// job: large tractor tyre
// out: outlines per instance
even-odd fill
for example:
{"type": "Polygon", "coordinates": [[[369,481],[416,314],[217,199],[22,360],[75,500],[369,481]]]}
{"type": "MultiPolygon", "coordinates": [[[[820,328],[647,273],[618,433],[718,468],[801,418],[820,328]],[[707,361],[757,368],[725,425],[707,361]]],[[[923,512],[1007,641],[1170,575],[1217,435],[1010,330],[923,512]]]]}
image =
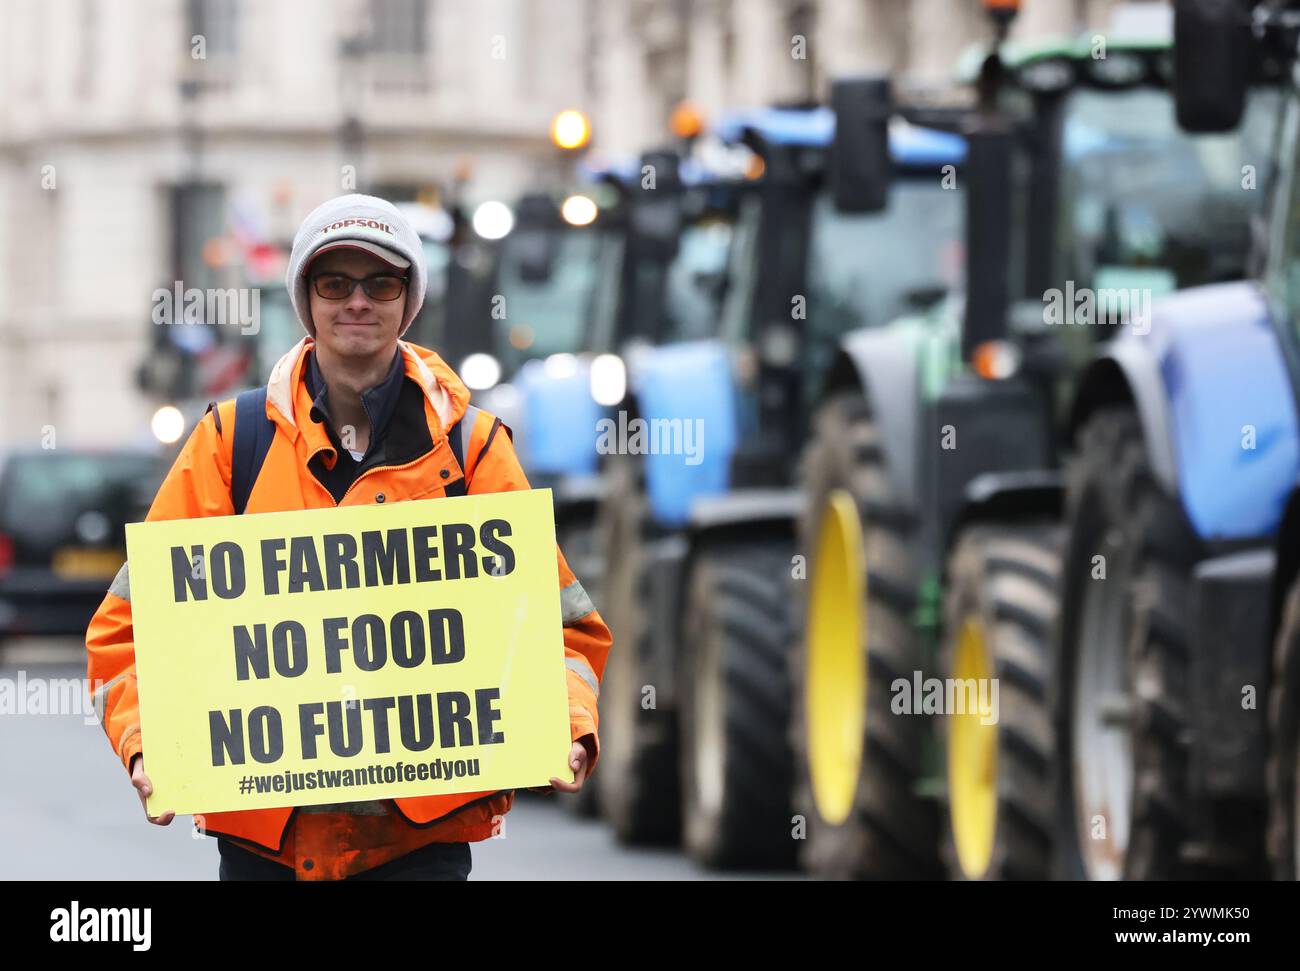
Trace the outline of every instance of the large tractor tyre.
{"type": "MultiPolygon", "coordinates": [[[[582,584],[597,609],[608,624],[601,582],[603,570],[598,559],[597,532],[593,516],[571,515],[557,523],[557,540],[571,569],[582,584]]],[[[559,804],[573,815],[584,818],[593,818],[599,815],[597,785],[593,777],[591,784],[585,785],[577,794],[558,793],[559,804]]]]}
{"type": "Polygon", "coordinates": [[[676,714],[659,698],[670,693],[650,665],[652,628],[647,505],[634,458],[615,457],[606,465],[611,487],[598,515],[597,527],[607,569],[601,591],[608,613],[601,611],[615,639],[603,675],[600,697],[601,758],[593,779],[600,811],[622,842],[634,844],[662,844],[676,842],[680,833],[676,714]]]}
{"type": "Polygon", "coordinates": [[[571,569],[579,580],[599,611],[603,604],[603,583],[605,566],[601,552],[595,515],[589,512],[585,514],[570,514],[556,524],[557,540],[571,569]]]}
{"type": "Polygon", "coordinates": [[[1068,497],[1070,513],[1064,594],[1068,601],[1063,628],[1063,666],[1058,731],[1061,758],[1061,846],[1066,850],[1067,875],[1097,879],[1153,880],[1194,876],[1182,857],[1189,811],[1189,648],[1188,609],[1192,570],[1200,555],[1199,542],[1176,499],[1166,494],[1154,477],[1138,417],[1130,407],[1101,409],[1088,420],[1080,435],[1080,450],[1071,468],[1068,497]]]}
{"type": "Polygon", "coordinates": [[[687,587],[682,643],[687,647],[679,698],[684,842],[691,857],[711,868],[788,867],[794,865],[790,795],[792,763],[788,737],[789,699],[790,585],[794,540],[777,537],[709,545],[694,560],[687,587]]]}
{"type": "Polygon", "coordinates": [[[1296,580],[1289,591],[1274,648],[1274,665],[1269,704],[1270,739],[1267,766],[1268,810],[1268,853],[1274,878],[1286,880],[1300,879],[1300,723],[1300,580],[1296,580]]]}
{"type": "Polygon", "coordinates": [[[1053,792],[1050,770],[1053,747],[1048,695],[1061,575],[1062,529],[1050,523],[976,525],[963,534],[950,557],[941,654],[943,671],[963,692],[955,696],[960,708],[946,713],[947,821],[943,856],[950,875],[959,879],[1047,879],[1050,870],[1053,792]]]}
{"type": "Polygon", "coordinates": [[[791,664],[792,694],[791,742],[795,757],[794,809],[807,828],[799,849],[801,865],[818,875],[835,878],[925,879],[941,875],[936,803],[918,794],[928,727],[925,716],[892,713],[891,688],[897,678],[909,682],[924,666],[924,645],[911,620],[917,603],[916,528],[887,476],[878,432],[862,395],[849,391],[832,397],[818,410],[813,438],[800,466],[806,510],[800,524],[799,550],[807,557],[807,579],[796,581],[796,633],[791,664]]]}

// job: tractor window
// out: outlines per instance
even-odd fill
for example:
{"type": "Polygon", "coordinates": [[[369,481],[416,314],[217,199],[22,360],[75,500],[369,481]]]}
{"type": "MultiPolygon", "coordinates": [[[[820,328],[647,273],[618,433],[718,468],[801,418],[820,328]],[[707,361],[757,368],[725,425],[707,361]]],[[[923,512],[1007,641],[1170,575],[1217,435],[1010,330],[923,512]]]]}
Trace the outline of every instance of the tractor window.
{"type": "Polygon", "coordinates": [[[898,179],[891,188],[888,207],[881,213],[853,214],[837,212],[828,192],[819,193],[814,203],[808,265],[808,330],[815,339],[833,344],[844,334],[862,327],[883,325],[902,315],[922,309],[959,284],[963,267],[963,195],[958,189],[945,187],[937,172],[931,177],[898,179]]]}
{"type": "Polygon", "coordinates": [[[425,260],[427,283],[424,304],[406,335],[406,340],[428,347],[442,347],[445,340],[448,275],[451,255],[450,249],[446,244],[423,238],[422,247],[425,260]]]}
{"type": "Polygon", "coordinates": [[[668,267],[664,309],[667,317],[666,340],[671,341],[701,340],[715,336],[718,331],[733,229],[731,221],[722,217],[710,217],[689,225],[682,233],[677,253],[668,267]]]}
{"type": "MultiPolygon", "coordinates": [[[[964,198],[956,183],[946,184],[937,173],[927,176],[898,178],[891,187],[887,208],[880,213],[849,214],[836,211],[828,192],[818,193],[813,206],[808,263],[806,340],[803,351],[803,368],[806,375],[824,375],[843,335],[858,328],[882,326],[902,316],[922,312],[961,284],[964,266],[964,198]]],[[[815,382],[807,382],[807,391],[815,391],[815,382]]]]}
{"type": "Polygon", "coordinates": [[[1176,289],[1244,277],[1250,249],[1250,217],[1264,205],[1266,172],[1255,172],[1255,188],[1247,189],[1248,169],[1267,157],[1277,114],[1276,91],[1260,90],[1253,94],[1242,126],[1229,134],[1192,136],[1178,129],[1170,91],[1146,87],[1116,92],[1080,89],[1071,94],[1065,108],[1062,137],[1061,216],[1057,223],[1059,251],[1066,255],[1060,270],[1079,287],[1149,290],[1154,298],[1176,289]]]}
{"type": "Polygon", "coordinates": [[[590,304],[587,309],[586,332],[583,341],[583,349],[595,353],[613,353],[619,351],[618,328],[619,301],[625,244],[623,233],[609,232],[599,232],[596,279],[590,304]]]}
{"type": "Polygon", "coordinates": [[[288,292],[283,286],[263,287],[260,293],[260,320],[256,338],[255,373],[246,376],[245,383],[256,386],[266,383],[275,364],[302,336],[302,327],[290,302],[288,292]]]}
{"type": "Polygon", "coordinates": [[[504,301],[508,330],[503,328],[502,340],[498,341],[504,373],[510,376],[526,360],[563,352],[573,353],[579,351],[591,299],[597,282],[598,256],[598,234],[595,230],[559,228],[554,230],[527,230],[509,237],[502,251],[498,287],[504,301]]]}
{"type": "Polygon", "coordinates": [[[721,307],[720,336],[729,343],[738,343],[747,332],[752,312],[757,284],[759,231],[762,213],[761,202],[757,195],[749,195],[742,200],[729,255],[726,292],[721,307]]]}
{"type": "Polygon", "coordinates": [[[1282,189],[1279,193],[1272,221],[1273,237],[1270,241],[1270,266],[1267,276],[1273,291],[1285,301],[1293,329],[1300,320],[1300,99],[1293,95],[1289,104],[1281,144],[1290,147],[1289,155],[1283,158],[1282,189]]]}

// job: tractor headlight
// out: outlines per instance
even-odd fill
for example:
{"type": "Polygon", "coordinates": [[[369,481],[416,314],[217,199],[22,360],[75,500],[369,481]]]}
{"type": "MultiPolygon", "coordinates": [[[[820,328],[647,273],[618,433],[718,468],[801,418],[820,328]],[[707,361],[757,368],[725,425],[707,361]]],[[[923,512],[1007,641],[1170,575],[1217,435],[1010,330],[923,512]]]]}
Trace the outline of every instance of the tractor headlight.
{"type": "Polygon", "coordinates": [[[981,343],[975,347],[972,357],[972,368],[978,376],[987,380],[1004,380],[1014,376],[1020,369],[1022,361],[1021,351],[1016,345],[1004,340],[989,340],[981,343]]]}
{"type": "Polygon", "coordinates": [[[549,379],[559,381],[567,380],[578,374],[578,360],[575,354],[564,352],[550,354],[543,362],[543,373],[549,379]]]}
{"type": "Polygon", "coordinates": [[[627,377],[625,364],[619,356],[614,354],[600,354],[592,361],[590,373],[591,393],[596,403],[607,407],[619,404],[625,396],[627,384],[627,377]]]}
{"type": "Polygon", "coordinates": [[[1145,59],[1135,54],[1126,52],[1113,52],[1104,57],[1090,60],[1086,66],[1089,77],[1095,84],[1110,88],[1125,88],[1133,86],[1143,80],[1148,75],[1148,65],[1145,59]]]}
{"type": "Polygon", "coordinates": [[[501,365],[495,357],[486,353],[476,353],[468,355],[460,367],[460,376],[466,386],[472,390],[482,391],[491,388],[499,382],[501,377],[501,365]]]}
{"type": "Polygon", "coordinates": [[[1031,63],[1021,68],[1017,73],[1019,84],[1026,90],[1041,94],[1048,94],[1063,91],[1075,81],[1075,71],[1073,65],[1066,59],[1053,57],[1031,63]]]}

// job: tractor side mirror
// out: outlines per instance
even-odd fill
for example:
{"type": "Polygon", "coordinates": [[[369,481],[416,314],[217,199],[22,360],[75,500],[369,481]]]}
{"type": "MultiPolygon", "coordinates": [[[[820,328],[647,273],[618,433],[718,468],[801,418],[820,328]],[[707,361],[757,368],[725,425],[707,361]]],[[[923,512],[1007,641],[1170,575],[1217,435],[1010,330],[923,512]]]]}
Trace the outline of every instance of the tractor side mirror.
{"type": "Polygon", "coordinates": [[[837,81],[832,84],[831,104],[835,117],[835,133],[831,144],[828,169],[829,183],[833,203],[839,211],[861,213],[879,212],[886,207],[892,170],[888,131],[892,105],[888,78],[861,78],[837,81]]]}
{"type": "Polygon", "coordinates": [[[980,186],[982,191],[966,193],[966,296],[962,338],[963,358],[970,361],[975,348],[987,341],[1005,339],[1009,299],[1008,267],[1011,261],[1012,227],[1011,201],[1014,197],[1013,176],[1016,136],[1003,118],[979,116],[973,119],[966,133],[968,152],[966,171],[970,184],[980,186]]]}
{"type": "Polygon", "coordinates": [[[1249,25],[1249,4],[1244,0],[1174,0],[1174,94],[1178,124],[1186,131],[1194,133],[1225,132],[1237,127],[1244,112],[1252,40],[1249,25]]]}
{"type": "Polygon", "coordinates": [[[683,187],[680,169],[680,156],[674,151],[659,150],[645,152],[641,158],[642,172],[653,171],[654,178],[653,188],[643,183],[636,190],[630,210],[629,219],[640,252],[644,257],[667,263],[676,253],[682,229],[683,213],[683,187]]]}
{"type": "Polygon", "coordinates": [[[560,233],[535,229],[526,229],[518,232],[510,242],[518,261],[519,276],[524,283],[539,286],[549,283],[553,274],[556,250],[560,244],[560,233]]]}
{"type": "Polygon", "coordinates": [[[561,242],[560,230],[562,225],[555,202],[543,194],[531,193],[521,197],[518,207],[518,220],[515,232],[503,244],[510,249],[517,264],[521,280],[531,285],[543,285],[549,282],[553,272],[556,251],[561,242]]]}

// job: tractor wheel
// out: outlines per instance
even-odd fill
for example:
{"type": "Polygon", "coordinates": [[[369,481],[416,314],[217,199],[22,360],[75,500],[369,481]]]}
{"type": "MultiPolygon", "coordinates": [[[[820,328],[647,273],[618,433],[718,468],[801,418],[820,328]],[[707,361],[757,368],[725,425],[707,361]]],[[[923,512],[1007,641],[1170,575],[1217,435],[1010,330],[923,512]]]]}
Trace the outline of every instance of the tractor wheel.
{"type": "Polygon", "coordinates": [[[670,686],[656,683],[659,677],[649,666],[653,648],[649,581],[648,512],[635,458],[616,456],[606,466],[612,485],[598,515],[598,532],[607,569],[601,592],[609,613],[603,614],[615,640],[603,676],[600,699],[601,759],[593,778],[600,811],[623,843],[659,844],[675,842],[680,832],[676,713],[658,698],[671,693],[670,686]]]}
{"type": "Polygon", "coordinates": [[[683,828],[686,847],[692,857],[707,867],[788,867],[794,864],[794,842],[791,837],[788,654],[790,627],[790,576],[794,540],[775,537],[710,545],[695,558],[687,585],[683,641],[688,647],[679,696],[682,755],[683,828]]]}
{"type": "Polygon", "coordinates": [[[1191,875],[1180,855],[1187,835],[1189,732],[1189,638],[1187,613],[1192,570],[1200,555],[1199,543],[1177,500],[1165,493],[1154,477],[1138,417],[1130,407],[1100,409],[1085,425],[1070,475],[1061,686],[1058,728],[1061,762],[1061,846],[1067,850],[1067,875],[1095,879],[1167,879],[1191,875]]]}
{"type": "Polygon", "coordinates": [[[592,513],[572,514],[557,523],[557,540],[571,569],[599,610],[603,601],[602,581],[604,569],[596,523],[592,513]]]}
{"type": "Polygon", "coordinates": [[[806,827],[799,851],[801,865],[815,873],[836,878],[929,878],[940,874],[936,803],[917,793],[928,726],[920,715],[893,714],[890,686],[924,668],[922,639],[911,620],[917,601],[916,528],[887,475],[880,440],[865,398],[855,391],[835,395],[818,410],[811,444],[800,465],[806,511],[800,524],[800,549],[808,558],[807,580],[796,579],[797,633],[791,665],[792,687],[791,743],[795,756],[794,810],[806,827]]]}
{"type": "Polygon", "coordinates": [[[959,879],[1047,879],[1051,860],[1052,794],[1050,768],[1053,748],[1048,692],[1060,580],[1061,529],[1048,523],[977,525],[964,532],[949,560],[941,670],[959,686],[973,682],[974,692],[964,691],[957,699],[961,707],[945,716],[948,818],[944,855],[950,874],[959,879]]]}
{"type": "Polygon", "coordinates": [[[1300,879],[1300,724],[1300,578],[1291,585],[1274,649],[1274,665],[1269,707],[1270,746],[1267,767],[1268,802],[1268,851],[1274,878],[1286,880],[1300,879]]]}

